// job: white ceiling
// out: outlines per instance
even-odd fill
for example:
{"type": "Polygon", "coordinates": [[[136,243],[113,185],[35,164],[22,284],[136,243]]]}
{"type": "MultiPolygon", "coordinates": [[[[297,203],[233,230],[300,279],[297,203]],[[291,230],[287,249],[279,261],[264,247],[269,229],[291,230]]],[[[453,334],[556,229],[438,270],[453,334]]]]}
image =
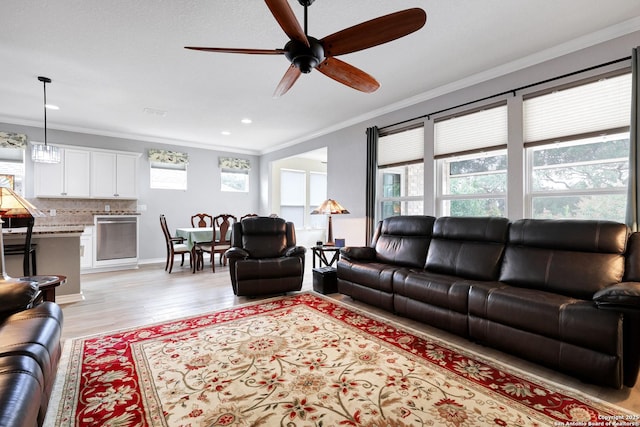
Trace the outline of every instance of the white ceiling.
{"type": "MultiPolygon", "coordinates": [[[[342,85],[316,71],[302,76],[290,91],[278,100],[271,95],[289,65],[285,57],[195,52],[183,49],[186,45],[266,49],[282,48],[288,40],[262,0],[1,0],[0,13],[0,122],[42,127],[42,86],[36,76],[46,76],[54,80],[47,88],[47,100],[62,109],[48,112],[48,128],[207,148],[262,154],[427,98],[445,87],[451,88],[489,78],[640,29],[640,0],[317,0],[309,9],[309,35],[320,38],[357,23],[410,7],[422,7],[428,15],[425,27],[405,38],[339,58],[373,75],[382,85],[376,93],[364,94],[342,85]],[[251,117],[253,124],[241,124],[241,118],[251,117]],[[145,111],[166,111],[165,115],[145,111]]],[[[303,9],[296,0],[289,2],[302,23],[303,9]]],[[[31,139],[42,140],[41,135],[29,135],[31,139]]]]}

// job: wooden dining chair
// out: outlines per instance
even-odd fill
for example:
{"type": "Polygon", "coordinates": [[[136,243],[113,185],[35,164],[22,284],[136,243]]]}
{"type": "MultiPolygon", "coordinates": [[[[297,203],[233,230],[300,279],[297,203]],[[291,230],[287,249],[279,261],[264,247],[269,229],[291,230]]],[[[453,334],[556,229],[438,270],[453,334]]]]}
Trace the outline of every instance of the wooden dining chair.
{"type": "Polygon", "coordinates": [[[198,213],[192,216],[191,217],[191,223],[192,227],[204,228],[205,227],[213,227],[213,216],[205,213],[198,213]]]}
{"type": "Polygon", "coordinates": [[[224,254],[231,246],[230,232],[237,219],[234,215],[226,214],[221,214],[213,218],[214,230],[212,241],[205,243],[200,243],[196,244],[198,256],[197,265],[204,269],[203,253],[206,252],[210,254],[210,260],[212,267],[212,272],[215,272],[214,254],[219,254],[219,263],[226,265],[226,258],[224,254]]]}
{"type": "Polygon", "coordinates": [[[243,215],[240,219],[241,222],[243,218],[244,219],[250,217],[257,217],[258,215],[254,213],[251,213],[243,215]]]}
{"type": "MultiPolygon", "coordinates": [[[[175,255],[181,255],[181,266],[184,265],[184,254],[191,254],[191,251],[189,250],[182,237],[172,237],[167,224],[165,216],[161,213],[160,218],[160,223],[165,238],[167,254],[165,270],[171,273],[173,266],[175,255]]],[[[190,258],[190,267],[193,267],[194,260],[190,258]]]]}

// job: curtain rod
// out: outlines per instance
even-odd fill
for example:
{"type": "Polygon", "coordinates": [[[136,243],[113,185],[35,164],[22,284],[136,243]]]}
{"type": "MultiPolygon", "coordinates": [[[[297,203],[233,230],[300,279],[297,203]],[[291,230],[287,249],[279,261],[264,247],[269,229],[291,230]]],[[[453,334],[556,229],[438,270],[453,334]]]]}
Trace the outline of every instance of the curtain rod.
{"type": "Polygon", "coordinates": [[[536,86],[569,77],[586,72],[601,68],[621,62],[629,60],[633,57],[629,56],[618,59],[565,74],[512,89],[471,101],[426,114],[409,119],[390,125],[379,128],[380,131],[388,128],[393,127],[422,118],[430,119],[431,116],[439,114],[462,107],[505,95],[511,93],[515,96],[516,92],[536,86]]]}

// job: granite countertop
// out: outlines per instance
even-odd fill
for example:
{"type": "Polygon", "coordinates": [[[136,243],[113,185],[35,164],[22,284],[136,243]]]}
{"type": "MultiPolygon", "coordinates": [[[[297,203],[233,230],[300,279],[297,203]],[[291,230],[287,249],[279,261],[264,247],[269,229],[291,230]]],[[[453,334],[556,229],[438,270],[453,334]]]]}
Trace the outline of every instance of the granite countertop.
{"type": "Polygon", "coordinates": [[[95,216],[102,216],[117,215],[126,216],[133,215],[137,216],[141,215],[141,212],[133,211],[115,211],[111,210],[113,211],[96,211],[90,212],[95,216]]]}
{"type": "MultiPolygon", "coordinates": [[[[50,225],[34,226],[32,233],[34,236],[44,234],[61,234],[80,233],[84,232],[86,225],[76,224],[69,224],[67,225],[50,225]]],[[[4,235],[9,235],[16,234],[14,235],[26,234],[26,228],[3,228],[2,231],[4,235]]]]}

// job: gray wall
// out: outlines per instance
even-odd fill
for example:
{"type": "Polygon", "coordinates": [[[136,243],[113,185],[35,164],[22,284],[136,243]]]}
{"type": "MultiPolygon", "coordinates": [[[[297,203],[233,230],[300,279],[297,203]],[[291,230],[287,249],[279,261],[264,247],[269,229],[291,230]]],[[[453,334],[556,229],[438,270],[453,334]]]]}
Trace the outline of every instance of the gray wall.
{"type": "MultiPolygon", "coordinates": [[[[140,153],[138,181],[138,205],[146,205],[146,211],[141,212],[139,224],[139,257],[142,263],[153,260],[164,260],[166,253],[164,240],[159,223],[159,214],[165,214],[170,228],[174,229],[183,226],[190,226],[190,216],[198,212],[205,212],[213,214],[230,213],[239,216],[249,213],[264,213],[259,211],[259,172],[260,162],[256,156],[155,143],[149,142],[54,130],[48,129],[48,143],[124,151],[140,153]],[[146,153],[149,148],[157,148],[185,152],[189,154],[188,177],[188,187],[187,191],[149,189],[149,164],[146,153]],[[220,172],[218,165],[218,156],[232,156],[250,159],[252,167],[250,174],[250,191],[246,193],[220,192],[220,172]]],[[[24,133],[32,140],[41,141],[43,130],[39,128],[0,123],[0,129],[4,131],[24,133]]],[[[33,165],[29,155],[26,155],[25,197],[30,198],[34,197],[33,165]]]]}
{"type": "MultiPolygon", "coordinates": [[[[142,260],[160,259],[164,257],[164,245],[157,218],[162,213],[166,214],[171,228],[187,225],[191,214],[200,211],[219,213],[227,212],[239,215],[250,212],[269,214],[274,210],[269,196],[272,177],[271,162],[327,146],[328,197],[338,200],[351,214],[334,217],[334,236],[345,237],[349,245],[365,244],[365,201],[366,173],[365,162],[366,128],[372,126],[383,127],[457,105],[631,55],[631,49],[640,44],[640,31],[628,35],[535,65],[527,66],[526,61],[506,65],[498,71],[494,70],[489,74],[502,76],[488,80],[482,76],[472,76],[467,81],[459,83],[448,92],[434,89],[433,97],[425,96],[423,101],[293,146],[270,152],[258,157],[241,154],[236,156],[251,159],[252,164],[250,190],[249,194],[220,193],[219,171],[217,167],[217,156],[231,153],[69,132],[49,130],[49,142],[56,143],[137,152],[141,152],[139,184],[139,204],[147,205],[147,211],[141,215],[140,230],[140,256],[142,260]],[[188,152],[190,157],[189,174],[189,187],[188,191],[150,190],[148,182],[148,164],[145,153],[149,147],[188,152]]],[[[41,139],[42,129],[0,123],[0,130],[25,133],[36,140],[41,139]]],[[[26,181],[27,197],[33,197],[32,165],[28,159],[26,181]]],[[[425,200],[433,196],[433,189],[425,188],[425,200]]],[[[530,63],[536,63],[535,58],[530,58],[530,63]]],[[[354,96],[376,96],[358,94],[354,96]]]]}
{"type": "MultiPolygon", "coordinates": [[[[269,169],[271,162],[280,158],[288,157],[324,146],[328,147],[328,196],[337,200],[350,211],[351,215],[334,216],[334,235],[346,236],[348,245],[368,244],[365,229],[366,145],[366,128],[372,126],[384,127],[499,93],[507,91],[625,57],[630,56],[632,49],[640,44],[640,31],[532,66],[513,64],[504,67],[505,71],[501,77],[476,83],[483,80],[481,75],[469,78],[465,87],[464,81],[457,86],[462,88],[425,100],[414,105],[391,112],[329,134],[289,147],[260,156],[261,181],[266,182],[270,177],[269,169]]],[[[434,188],[425,188],[425,214],[432,214],[434,188]]],[[[269,201],[263,193],[260,200],[261,208],[268,210],[269,201]]],[[[433,170],[426,170],[425,174],[433,174],[433,170]]],[[[428,183],[434,181],[424,180],[428,183]]],[[[614,67],[620,68],[619,64],[614,67]]]]}

